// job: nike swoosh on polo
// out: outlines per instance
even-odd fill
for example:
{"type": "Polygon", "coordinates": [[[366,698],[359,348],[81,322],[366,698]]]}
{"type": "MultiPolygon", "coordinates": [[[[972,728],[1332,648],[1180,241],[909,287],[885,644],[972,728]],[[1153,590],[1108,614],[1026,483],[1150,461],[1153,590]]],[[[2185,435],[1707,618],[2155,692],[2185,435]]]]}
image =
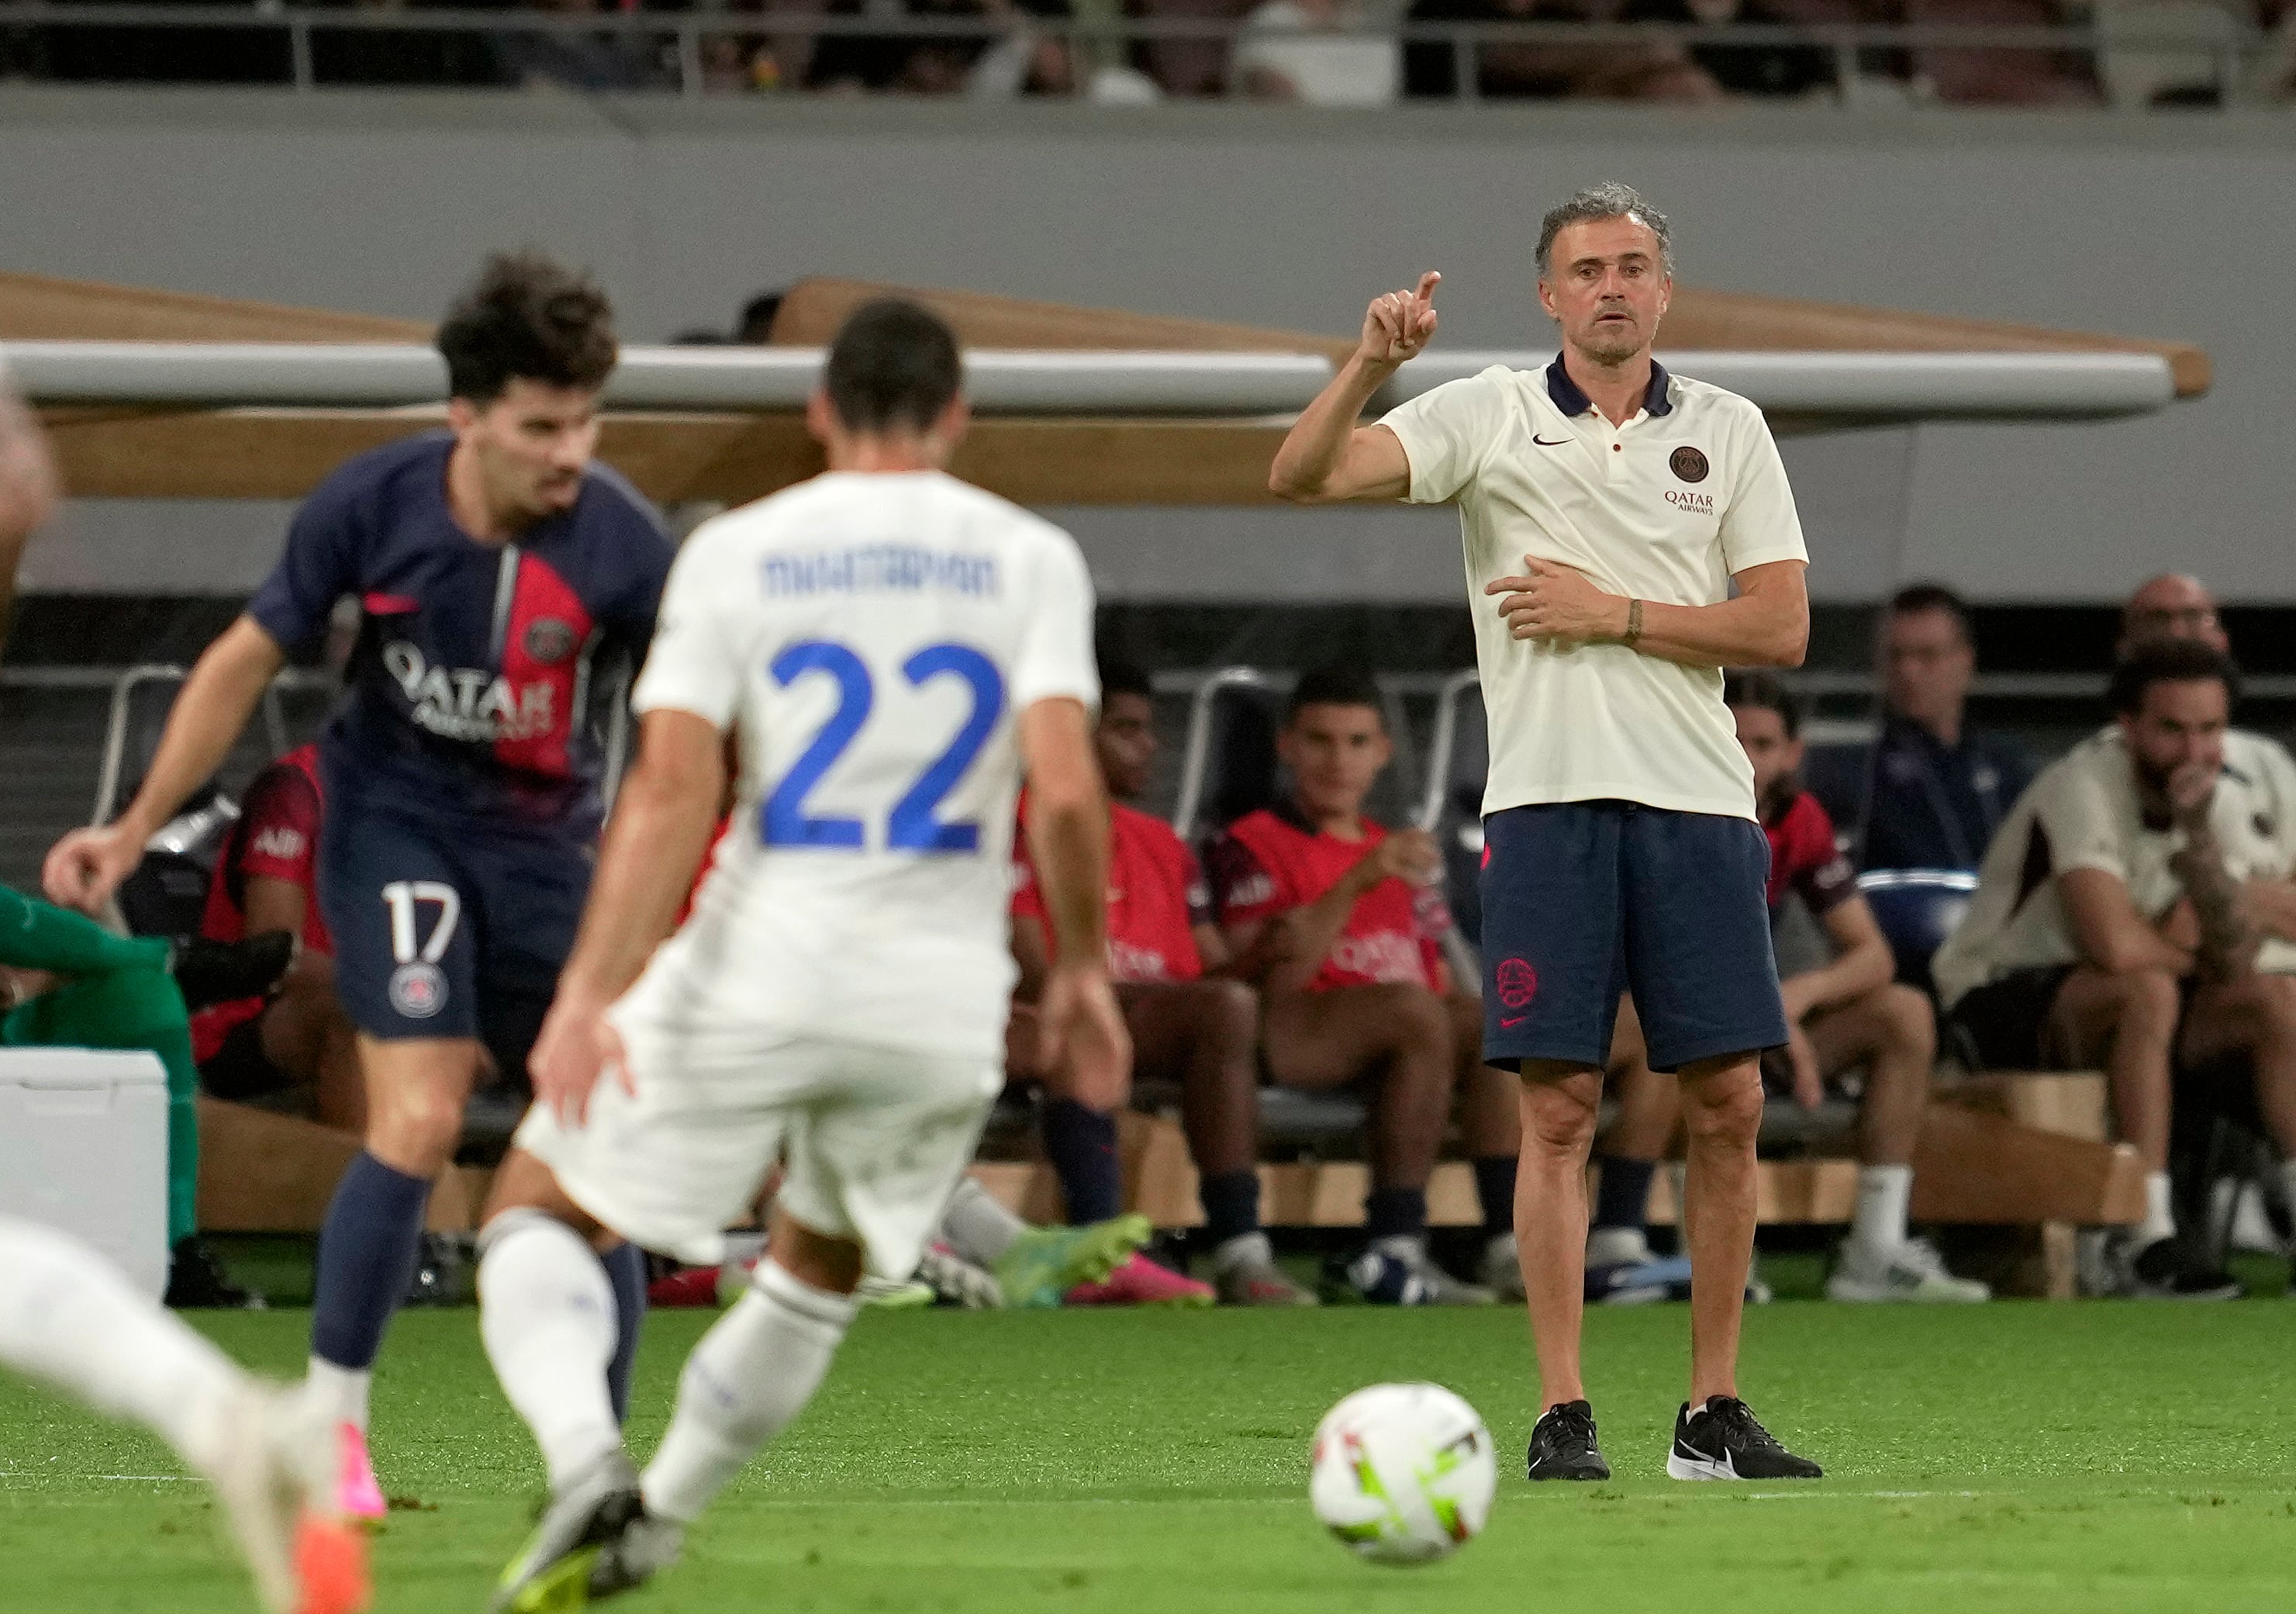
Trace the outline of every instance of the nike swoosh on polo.
{"type": "Polygon", "coordinates": [[[1531,441],[1539,446],[1566,446],[1572,441],[1567,439],[1550,441],[1534,434],[1531,441]]]}
{"type": "Polygon", "coordinates": [[[1498,1021],[1499,1026],[1503,1029],[1511,1029],[1525,1022],[1529,1017],[1526,1015],[1512,1018],[1501,1017],[1498,1021]]]}

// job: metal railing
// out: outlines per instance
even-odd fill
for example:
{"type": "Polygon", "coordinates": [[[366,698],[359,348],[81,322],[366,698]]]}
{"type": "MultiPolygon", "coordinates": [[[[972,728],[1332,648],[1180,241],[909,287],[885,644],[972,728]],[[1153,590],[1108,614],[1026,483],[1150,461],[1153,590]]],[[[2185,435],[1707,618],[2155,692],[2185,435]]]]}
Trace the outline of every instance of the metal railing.
{"type": "MultiPolygon", "coordinates": [[[[489,41],[544,37],[573,42],[611,36],[654,45],[660,53],[660,92],[698,96],[708,91],[708,41],[729,37],[739,40],[849,38],[987,44],[1018,34],[1060,41],[1111,58],[1130,45],[1172,41],[1281,40],[1302,36],[1253,29],[1247,21],[1194,18],[846,16],[787,12],[578,14],[447,9],[332,10],[262,3],[246,5],[57,4],[46,0],[0,0],[0,31],[111,29],[239,32],[278,36],[287,46],[282,82],[306,90],[326,86],[313,46],[316,37],[371,33],[476,37],[489,41]]],[[[1884,53],[1968,51],[2077,55],[2094,63],[2110,52],[2152,52],[2208,60],[2208,74],[2226,103],[2243,97],[2267,64],[2296,54],[2296,47],[2231,14],[2200,31],[2144,11],[2117,17],[2108,4],[2091,21],[2044,27],[1848,21],[1821,23],[1490,21],[1409,22],[1390,29],[1351,30],[1367,38],[1450,47],[1458,99],[1478,99],[1480,51],[1510,45],[1644,51],[1653,45],[1816,49],[1828,53],[1839,86],[1861,78],[1861,63],[1884,53]]],[[[1078,74],[1075,93],[1086,93],[1087,75],[1078,74]]]]}

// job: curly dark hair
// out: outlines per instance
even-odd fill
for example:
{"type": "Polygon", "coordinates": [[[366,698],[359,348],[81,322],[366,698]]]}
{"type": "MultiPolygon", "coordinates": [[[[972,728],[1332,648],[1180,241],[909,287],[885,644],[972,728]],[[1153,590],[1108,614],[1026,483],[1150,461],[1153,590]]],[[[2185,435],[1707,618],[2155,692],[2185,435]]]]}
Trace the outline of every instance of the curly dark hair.
{"type": "Polygon", "coordinates": [[[2161,638],[2141,641],[2116,663],[2108,690],[2112,711],[2118,715],[2131,716],[2142,711],[2147,692],[2157,683],[2216,680],[2225,686],[2229,704],[2237,704],[2241,696],[2241,674],[2232,659],[2201,641],[2178,638],[2161,638]]]}
{"type": "Polygon", "coordinates": [[[611,305],[603,290],[586,274],[568,269],[537,250],[490,256],[473,284],[452,307],[437,332],[436,346],[447,363],[451,396],[483,405],[497,399],[513,379],[523,378],[552,386],[593,390],[602,387],[619,358],[611,305]]]}

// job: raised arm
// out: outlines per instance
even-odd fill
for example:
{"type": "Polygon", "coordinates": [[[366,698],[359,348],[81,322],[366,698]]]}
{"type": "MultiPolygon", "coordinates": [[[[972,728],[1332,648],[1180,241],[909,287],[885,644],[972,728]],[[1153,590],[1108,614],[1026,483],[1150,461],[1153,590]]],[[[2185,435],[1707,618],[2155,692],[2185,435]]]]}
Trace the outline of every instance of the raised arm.
{"type": "Polygon", "coordinates": [[[1390,292],[1374,301],[1367,309],[1358,347],[1295,423],[1271,465],[1268,490],[1279,498],[1303,503],[1398,499],[1410,491],[1410,466],[1398,438],[1385,426],[1357,424],[1367,402],[1402,364],[1423,350],[1436,330],[1437,316],[1431,301],[1441,276],[1431,271],[1423,276],[1415,290],[1390,292]]]}
{"type": "Polygon", "coordinates": [[[1783,560],[1753,565],[1734,575],[1739,591],[1733,598],[1710,605],[1682,606],[1609,594],[1572,567],[1525,556],[1525,572],[1496,580],[1485,587],[1485,594],[1501,596],[1498,607],[1517,639],[1549,638],[1569,643],[1620,643],[1645,655],[1688,665],[1710,667],[1797,667],[1806,655],[1809,619],[1804,561],[1783,560]]]}
{"type": "Polygon", "coordinates": [[[65,836],[49,851],[42,879],[50,901],[91,911],[101,909],[140,861],[148,840],[223,762],[269,683],[285,663],[281,644],[250,616],[242,615],[201,655],[173,704],[154,759],[134,800],[111,825],[80,829],[65,836]]]}
{"type": "Polygon", "coordinates": [[[2241,882],[2229,871],[2210,817],[2218,770],[2212,764],[2199,764],[2178,770],[2169,780],[2169,792],[2178,828],[2185,831],[2185,844],[2170,858],[2170,867],[2184,887],[2199,927],[2194,966],[2202,977],[2221,982],[2251,968],[2261,937],[2246,904],[2241,882]]]}

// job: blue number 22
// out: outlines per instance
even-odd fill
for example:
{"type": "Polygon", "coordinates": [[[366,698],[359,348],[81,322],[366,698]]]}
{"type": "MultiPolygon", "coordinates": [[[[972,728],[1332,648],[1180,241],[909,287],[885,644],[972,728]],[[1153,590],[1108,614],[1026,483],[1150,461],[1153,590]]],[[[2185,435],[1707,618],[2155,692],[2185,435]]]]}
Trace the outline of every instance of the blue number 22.
{"type": "MultiPolygon", "coordinates": [[[[803,802],[862,729],[873,707],[874,690],[867,665],[847,646],[829,641],[805,641],[789,646],[769,664],[770,674],[783,687],[816,671],[834,678],[840,704],[762,805],[760,830],[767,845],[859,849],[865,844],[865,826],[856,818],[808,817],[803,802]]],[[[944,752],[927,766],[891,809],[885,822],[888,849],[935,853],[972,853],[979,849],[979,824],[967,821],[943,823],[936,816],[937,809],[970,768],[1002,716],[1004,702],[1004,682],[995,663],[975,648],[953,643],[931,646],[909,657],[901,671],[914,688],[947,674],[963,679],[972,693],[972,711],[944,752]]]]}

